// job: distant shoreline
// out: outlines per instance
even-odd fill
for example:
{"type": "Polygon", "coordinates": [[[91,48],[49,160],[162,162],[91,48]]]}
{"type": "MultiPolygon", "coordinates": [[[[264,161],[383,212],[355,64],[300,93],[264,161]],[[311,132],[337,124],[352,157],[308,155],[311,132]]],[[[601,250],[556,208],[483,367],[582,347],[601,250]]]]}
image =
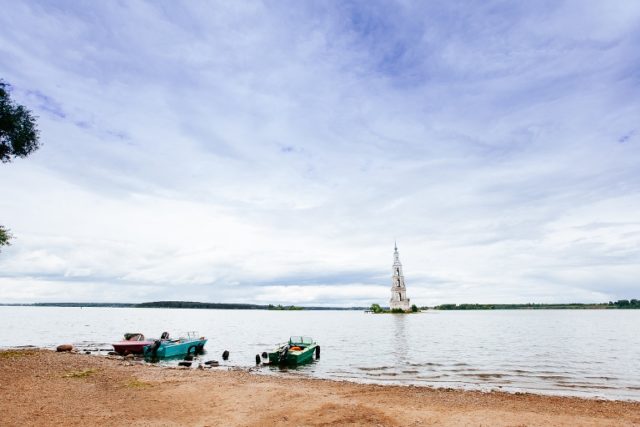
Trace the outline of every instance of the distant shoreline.
{"type": "MultiPolygon", "coordinates": [[[[209,303],[185,301],[156,301],[140,303],[107,303],[85,302],[52,302],[30,303],[0,303],[0,306],[24,306],[47,307],[98,307],[121,308],[169,308],[192,309],[217,309],[250,310],[291,311],[327,311],[331,310],[350,311],[363,311],[370,310],[370,307],[332,307],[312,306],[278,305],[269,304],[265,305],[234,303],[209,303]]],[[[640,309],[640,299],[631,299],[605,303],[584,303],[550,304],[529,303],[525,304],[443,304],[432,307],[419,307],[423,311],[481,310],[508,310],[589,309],[601,310],[606,309],[640,309]]]]}
{"type": "Polygon", "coordinates": [[[41,307],[97,307],[120,308],[169,308],[192,309],[221,309],[244,310],[292,311],[311,310],[319,311],[324,310],[339,310],[343,311],[352,310],[358,311],[365,310],[367,307],[331,307],[309,306],[304,307],[292,305],[276,305],[270,304],[266,305],[233,303],[208,303],[184,301],[158,301],[154,302],[134,303],[106,303],[84,302],[62,302],[40,303],[0,303],[0,306],[18,306],[41,307]]]}
{"type": "Polygon", "coordinates": [[[640,300],[634,299],[626,300],[611,301],[607,303],[579,303],[539,304],[535,303],[521,304],[443,304],[433,307],[434,310],[510,310],[526,309],[530,310],[549,309],[640,309],[640,300]]]}

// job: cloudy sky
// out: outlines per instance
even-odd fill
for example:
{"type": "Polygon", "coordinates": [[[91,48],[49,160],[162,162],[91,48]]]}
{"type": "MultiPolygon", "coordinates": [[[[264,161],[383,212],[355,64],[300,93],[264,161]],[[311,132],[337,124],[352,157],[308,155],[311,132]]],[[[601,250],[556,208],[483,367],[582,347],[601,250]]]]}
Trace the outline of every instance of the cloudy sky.
{"type": "Polygon", "coordinates": [[[592,302],[640,296],[640,5],[639,1],[433,2],[319,1],[215,2],[0,1],[0,77],[13,85],[12,97],[37,114],[43,147],[31,157],[0,165],[0,220],[17,238],[0,253],[0,302],[180,300],[346,306],[388,302],[394,238],[398,243],[410,298],[420,306],[451,302],[592,302]]]}

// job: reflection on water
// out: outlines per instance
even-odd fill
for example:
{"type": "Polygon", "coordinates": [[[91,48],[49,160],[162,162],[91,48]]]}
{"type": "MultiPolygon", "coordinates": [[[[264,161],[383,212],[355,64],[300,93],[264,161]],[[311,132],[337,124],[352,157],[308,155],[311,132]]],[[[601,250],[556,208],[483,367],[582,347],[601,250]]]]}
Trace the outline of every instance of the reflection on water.
{"type": "Polygon", "coordinates": [[[408,316],[400,314],[391,314],[393,325],[393,344],[394,366],[406,366],[409,362],[407,348],[408,350],[407,340],[405,332],[405,324],[407,321],[408,316]]]}
{"type": "Polygon", "coordinates": [[[484,390],[527,391],[539,393],[640,400],[640,334],[636,333],[640,320],[640,310],[569,310],[453,312],[431,312],[408,315],[377,315],[348,311],[270,311],[91,308],[26,307],[0,307],[0,318],[4,326],[0,331],[0,347],[29,345],[53,347],[61,343],[71,342],[83,348],[111,350],[109,343],[120,340],[124,332],[142,332],[150,338],[166,330],[176,336],[185,331],[196,330],[208,337],[207,352],[200,360],[217,359],[222,366],[255,366],[255,356],[288,339],[291,334],[313,336],[322,348],[322,359],[296,369],[264,368],[261,373],[282,375],[300,375],[378,383],[467,388],[484,390]],[[221,355],[224,350],[230,350],[229,362],[222,361],[221,355]]]}

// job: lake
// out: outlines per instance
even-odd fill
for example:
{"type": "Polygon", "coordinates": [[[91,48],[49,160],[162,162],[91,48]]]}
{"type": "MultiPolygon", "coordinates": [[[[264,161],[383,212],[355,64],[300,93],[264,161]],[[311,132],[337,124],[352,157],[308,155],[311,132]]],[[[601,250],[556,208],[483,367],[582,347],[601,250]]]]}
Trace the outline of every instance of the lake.
{"type": "Polygon", "coordinates": [[[0,331],[0,347],[26,346],[51,347],[70,342],[81,348],[110,349],[109,343],[120,340],[124,332],[142,332],[148,337],[157,337],[165,330],[176,336],[185,331],[195,330],[209,338],[203,358],[221,360],[223,350],[230,350],[231,358],[223,366],[255,366],[255,356],[294,335],[310,335],[321,345],[321,359],[295,370],[283,370],[273,367],[261,368],[264,374],[297,375],[385,384],[409,384],[425,386],[580,396],[640,401],[640,310],[506,310],[484,311],[435,311],[409,315],[369,314],[358,311],[296,311],[105,308],[19,307],[1,306],[0,313],[3,327],[0,331]]]}

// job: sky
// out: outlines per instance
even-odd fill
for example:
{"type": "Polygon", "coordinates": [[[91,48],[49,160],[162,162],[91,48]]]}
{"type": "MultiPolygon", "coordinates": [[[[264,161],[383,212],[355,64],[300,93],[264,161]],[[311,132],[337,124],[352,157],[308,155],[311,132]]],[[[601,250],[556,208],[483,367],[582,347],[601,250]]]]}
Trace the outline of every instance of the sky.
{"type": "Polygon", "coordinates": [[[105,1],[0,1],[0,77],[12,85],[11,97],[37,114],[43,147],[27,158],[0,165],[0,223],[11,229],[16,239],[0,253],[0,302],[135,302],[165,300],[337,306],[364,306],[389,303],[394,240],[398,243],[409,299],[420,306],[455,303],[597,302],[640,297],[640,1],[569,1],[504,2],[446,1],[254,1],[105,1]]]}

